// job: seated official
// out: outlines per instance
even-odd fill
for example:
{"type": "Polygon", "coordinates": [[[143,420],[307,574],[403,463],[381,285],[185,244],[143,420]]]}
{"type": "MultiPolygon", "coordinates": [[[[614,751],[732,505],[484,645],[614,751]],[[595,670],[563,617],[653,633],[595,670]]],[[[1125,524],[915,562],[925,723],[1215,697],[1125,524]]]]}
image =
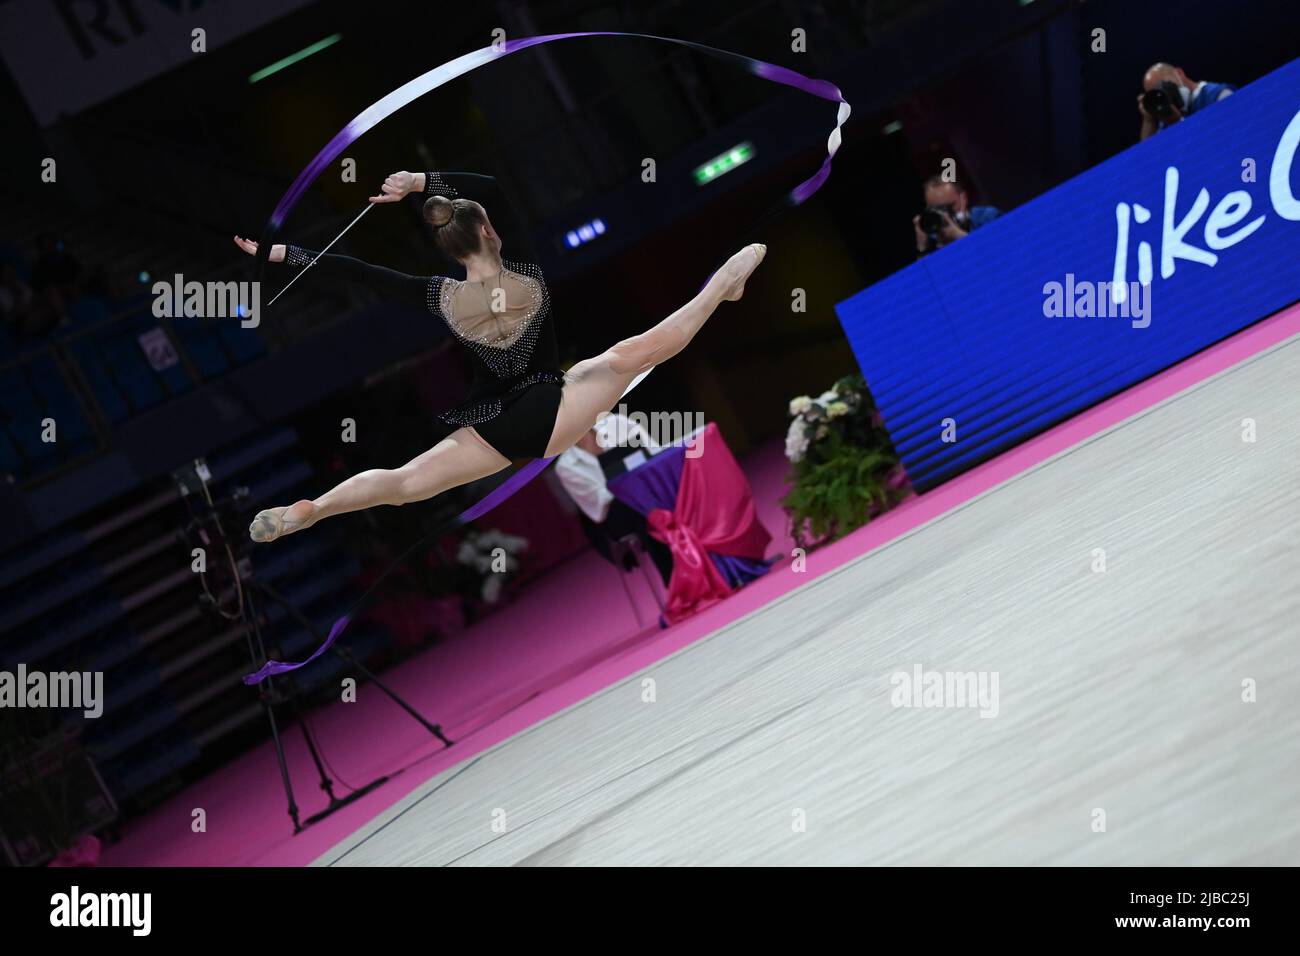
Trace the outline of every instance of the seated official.
{"type": "MultiPolygon", "coordinates": [[[[614,564],[613,543],[629,535],[635,535],[658,569],[665,585],[669,582],[672,569],[671,552],[666,545],[649,535],[644,517],[614,497],[608,488],[606,476],[599,457],[619,447],[640,449],[650,456],[661,449],[640,426],[619,414],[608,414],[573,446],[560,455],[555,465],[556,475],[566,492],[579,508],[579,519],[594,548],[608,561],[614,564]]],[[[633,556],[625,555],[624,571],[631,571],[635,566],[633,556]]]]}

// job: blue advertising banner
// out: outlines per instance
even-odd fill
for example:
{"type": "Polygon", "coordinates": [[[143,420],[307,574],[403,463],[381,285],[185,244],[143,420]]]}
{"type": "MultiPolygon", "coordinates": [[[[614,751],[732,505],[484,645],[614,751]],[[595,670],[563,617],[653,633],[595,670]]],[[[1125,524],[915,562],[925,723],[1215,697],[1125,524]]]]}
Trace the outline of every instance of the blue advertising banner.
{"type": "Polygon", "coordinates": [[[836,305],[838,316],[913,484],[923,491],[1300,300],[1300,60],[1295,61],[836,305]]]}

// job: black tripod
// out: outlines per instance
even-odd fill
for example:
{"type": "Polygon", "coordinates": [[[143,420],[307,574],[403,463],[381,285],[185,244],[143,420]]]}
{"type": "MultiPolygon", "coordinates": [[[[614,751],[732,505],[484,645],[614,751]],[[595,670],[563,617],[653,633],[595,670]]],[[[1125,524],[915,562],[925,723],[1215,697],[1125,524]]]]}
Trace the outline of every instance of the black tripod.
{"type": "MultiPolygon", "coordinates": [[[[376,789],[390,779],[384,774],[341,798],[336,795],[315,737],[299,701],[299,691],[292,678],[286,677],[287,694],[276,688],[271,677],[258,684],[259,699],[268,721],[294,835],[376,789]],[[276,704],[290,702],[319,776],[319,786],[329,799],[326,808],[301,821],[275,712],[276,704]]],[[[261,629],[265,618],[258,610],[254,594],[282,607],[289,617],[323,643],[326,637],[315,623],[277,589],[256,579],[247,555],[237,560],[220,518],[223,509],[235,516],[241,511],[248,496],[247,488],[238,488],[228,498],[213,501],[208,484],[210,473],[203,459],[196,459],[193,464],[172,474],[185,498],[199,494],[207,506],[207,515],[194,518],[186,528],[186,536],[198,528],[205,546],[212,545],[226,552],[230,562],[231,585],[239,599],[237,616],[224,611],[204,578],[204,601],[227,618],[240,620],[253,670],[259,669],[269,658],[261,629]]],[[[330,650],[381,691],[445,746],[453,746],[438,724],[430,722],[345,648],[336,643],[330,650]]]]}
{"type": "MultiPolygon", "coordinates": [[[[286,678],[290,689],[287,699],[293,702],[295,713],[303,730],[304,738],[320,777],[320,788],[326,793],[329,802],[326,808],[310,817],[300,826],[281,745],[276,737],[277,752],[289,802],[289,811],[295,825],[295,834],[303,828],[317,822],[362,797],[387,781],[389,776],[381,776],[340,798],[333,792],[333,782],[328,775],[308,723],[298,705],[297,689],[292,678],[286,678]]],[[[330,649],[406,712],[447,748],[454,743],[443,734],[440,725],[430,722],[361,662],[347,649],[336,644],[330,649]]],[[[323,643],[326,636],[314,622],[272,585],[257,581],[251,574],[244,581],[247,590],[265,597],[285,610],[293,620],[323,643]]],[[[248,610],[251,636],[256,648],[252,659],[258,669],[269,658],[262,640],[258,617],[246,591],[245,605],[248,610]]],[[[273,678],[268,678],[261,686],[268,685],[273,678]]],[[[271,712],[272,726],[274,735],[274,716],[271,712]]]]}

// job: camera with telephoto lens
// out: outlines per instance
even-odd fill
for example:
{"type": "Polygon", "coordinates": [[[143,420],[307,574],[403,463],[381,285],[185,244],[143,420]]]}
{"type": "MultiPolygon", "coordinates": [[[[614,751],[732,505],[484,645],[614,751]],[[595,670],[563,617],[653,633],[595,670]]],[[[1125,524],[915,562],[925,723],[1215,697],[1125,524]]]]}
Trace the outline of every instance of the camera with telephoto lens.
{"type": "Polygon", "coordinates": [[[955,218],[954,208],[950,205],[941,205],[939,206],[926,206],[920,215],[920,224],[922,231],[929,235],[937,235],[945,225],[945,214],[950,218],[955,218]]]}
{"type": "Polygon", "coordinates": [[[1158,86],[1145,92],[1142,97],[1143,106],[1147,113],[1157,120],[1164,121],[1172,118],[1176,110],[1181,111],[1182,102],[1178,85],[1170,81],[1162,81],[1158,86]]]}

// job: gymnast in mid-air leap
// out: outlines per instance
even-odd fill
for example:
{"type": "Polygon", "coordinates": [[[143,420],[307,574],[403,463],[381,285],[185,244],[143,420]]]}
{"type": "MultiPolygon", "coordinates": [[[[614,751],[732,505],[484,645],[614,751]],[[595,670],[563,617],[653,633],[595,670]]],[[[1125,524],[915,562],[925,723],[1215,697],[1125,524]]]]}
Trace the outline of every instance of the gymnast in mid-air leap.
{"type": "MultiPolygon", "coordinates": [[[[309,527],[324,518],[384,504],[399,505],[419,501],[502,470],[514,459],[556,456],[588,433],[601,413],[610,410],[636,376],[678,353],[689,343],[722,301],[740,300],[746,280],[765,256],[766,246],[753,243],[732,256],[690,301],[649,330],[615,344],[605,352],[561,372],[545,282],[536,264],[502,259],[502,239],[483,205],[468,195],[481,195],[502,218],[510,213],[491,177],[466,173],[402,173],[391,174],[371,203],[397,203],[413,192],[427,195],[423,216],[433,226],[438,247],[465,267],[466,279],[410,276],[341,255],[320,255],[314,268],[365,283],[389,297],[427,310],[447,324],[454,338],[469,350],[474,372],[468,399],[439,416],[456,430],[428,451],[396,469],[362,471],[317,498],[258,512],[250,526],[251,539],[263,543],[309,527]]],[[[274,245],[268,259],[301,269],[318,255],[295,246],[274,245]]],[[[258,243],[236,236],[235,243],[245,252],[256,255],[258,243]]],[[[512,244],[520,244],[525,233],[513,225],[507,227],[512,244]]]]}

